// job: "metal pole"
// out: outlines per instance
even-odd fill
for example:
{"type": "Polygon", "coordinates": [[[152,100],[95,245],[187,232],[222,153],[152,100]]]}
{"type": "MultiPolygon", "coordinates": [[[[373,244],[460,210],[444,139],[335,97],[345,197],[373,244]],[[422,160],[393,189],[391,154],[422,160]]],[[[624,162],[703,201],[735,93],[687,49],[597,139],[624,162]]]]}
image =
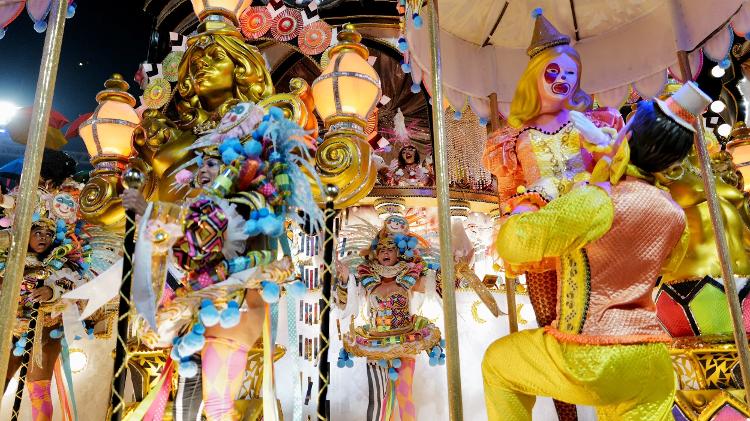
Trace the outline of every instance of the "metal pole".
{"type": "MultiPolygon", "coordinates": [[[[133,274],[132,262],[135,245],[135,212],[131,210],[126,210],[125,233],[123,244],[123,258],[122,281],[120,289],[119,298],[117,332],[117,338],[115,350],[113,382],[111,390],[110,421],[121,421],[125,408],[124,392],[128,372],[127,368],[128,364],[127,345],[129,334],[129,322],[131,287],[133,274]]],[[[143,174],[132,168],[125,171],[122,177],[124,187],[139,190],[143,182],[143,174]]]]}
{"type": "MultiPolygon", "coordinates": [[[[29,134],[25,151],[19,187],[18,206],[12,231],[12,240],[5,274],[0,292],[0,379],[6,379],[12,337],[12,328],[14,323],[21,283],[23,277],[32,217],[37,199],[37,188],[52,103],[63,36],[68,2],[64,0],[55,0],[50,11],[49,26],[47,30],[37,84],[29,134]]],[[[4,381],[0,381],[0,398],[3,394],[5,388],[4,381]]]]}
{"type": "MultiPolygon", "coordinates": [[[[716,246],[720,261],[725,292],[729,307],[733,325],[733,332],[743,380],[745,386],[746,402],[750,404],[750,394],[747,387],[750,377],[750,353],[748,349],[748,340],[745,334],[742,311],[734,278],[732,262],[726,237],[724,222],[717,197],[714,174],[711,169],[710,158],[704,137],[704,130],[702,118],[697,118],[693,125],[696,131],[694,142],[700,164],[701,176],[706,194],[710,217],[716,240],[716,246]]],[[[678,51],[678,60],[684,81],[693,80],[686,51],[678,51]]]]}
{"type": "Polygon", "coordinates": [[[317,417],[318,421],[327,421],[330,417],[330,402],[327,397],[327,393],[330,380],[329,345],[330,329],[330,307],[333,278],[332,269],[335,239],[334,224],[337,212],[334,208],[334,201],[339,191],[334,185],[328,185],[326,189],[325,222],[325,230],[323,234],[323,257],[324,263],[322,277],[322,297],[320,301],[320,333],[319,337],[320,347],[317,358],[319,375],[318,384],[317,417]]]}
{"type": "Polygon", "coordinates": [[[443,294],[444,332],[446,343],[446,351],[449,415],[450,421],[458,421],[463,420],[463,413],[458,339],[455,294],[455,279],[454,260],[452,252],[451,224],[449,202],[449,180],[447,149],[447,143],[443,107],[443,91],[441,77],[441,59],[440,52],[438,7],[437,0],[428,1],[430,17],[428,23],[430,38],[431,57],[432,109],[432,117],[435,124],[433,134],[435,149],[435,158],[437,187],[436,192],[438,207],[440,250],[440,260],[443,283],[443,294]]]}
{"type": "MultiPolygon", "coordinates": [[[[509,333],[518,332],[517,309],[516,305],[515,288],[517,281],[517,277],[509,276],[506,271],[505,279],[506,291],[508,320],[509,324],[509,333]]],[[[489,96],[490,120],[490,134],[500,128],[499,114],[497,102],[497,94],[492,92],[489,96]]],[[[499,212],[502,206],[500,197],[498,194],[498,210],[499,212]]]]}

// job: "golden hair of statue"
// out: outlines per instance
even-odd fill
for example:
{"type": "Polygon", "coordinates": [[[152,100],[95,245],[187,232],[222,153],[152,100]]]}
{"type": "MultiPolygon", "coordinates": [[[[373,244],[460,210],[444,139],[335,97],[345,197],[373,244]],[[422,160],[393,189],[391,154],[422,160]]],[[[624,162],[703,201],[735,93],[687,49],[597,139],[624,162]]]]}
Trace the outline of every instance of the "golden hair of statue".
{"type": "MultiPolygon", "coordinates": [[[[658,181],[668,188],[674,200],[684,209],[690,237],[687,252],[682,262],[675,271],[664,275],[663,281],[668,282],[673,280],[696,279],[708,275],[718,279],[722,273],[702,180],[700,174],[698,160],[694,152],[678,167],[657,176],[658,181]]],[[[750,230],[742,216],[742,209],[747,205],[742,191],[724,181],[723,173],[715,173],[715,177],[717,193],[724,221],[734,273],[740,276],[750,276],[750,256],[747,251],[750,244],[750,230]]],[[[723,163],[721,167],[732,172],[731,157],[727,168],[726,157],[717,151],[712,157],[715,163],[723,163]]]]}

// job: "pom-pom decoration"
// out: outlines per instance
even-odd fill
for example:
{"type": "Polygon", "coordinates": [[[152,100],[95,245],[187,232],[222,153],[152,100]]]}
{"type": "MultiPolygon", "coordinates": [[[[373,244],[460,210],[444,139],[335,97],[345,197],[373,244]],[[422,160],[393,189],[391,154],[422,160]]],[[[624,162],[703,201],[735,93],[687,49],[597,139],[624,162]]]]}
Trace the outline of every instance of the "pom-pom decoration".
{"type": "Polygon", "coordinates": [[[214,326],[219,323],[220,318],[220,314],[213,303],[209,299],[204,299],[201,305],[201,309],[199,312],[199,317],[202,324],[209,327],[214,326]]]}
{"type": "Polygon", "coordinates": [[[280,289],[279,285],[273,282],[269,281],[262,281],[261,284],[262,288],[261,293],[261,298],[268,303],[274,303],[278,301],[280,296],[280,289]]]}
{"type": "Polygon", "coordinates": [[[223,328],[230,328],[235,326],[239,323],[240,319],[239,304],[235,301],[230,301],[227,306],[227,308],[222,311],[220,317],[220,326],[223,328]]]}
{"type": "Polygon", "coordinates": [[[543,9],[541,8],[534,8],[532,12],[531,17],[535,19],[543,14],[543,9]]]}

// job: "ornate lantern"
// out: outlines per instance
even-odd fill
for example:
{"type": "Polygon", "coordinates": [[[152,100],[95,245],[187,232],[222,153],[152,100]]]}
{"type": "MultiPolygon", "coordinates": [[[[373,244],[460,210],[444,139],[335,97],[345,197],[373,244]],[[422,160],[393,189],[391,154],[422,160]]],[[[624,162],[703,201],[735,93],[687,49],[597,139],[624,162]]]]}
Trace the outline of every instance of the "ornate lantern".
{"type": "Polygon", "coordinates": [[[336,185],[340,192],[335,203],[336,208],[347,207],[357,202],[371,191],[376,179],[376,167],[371,158],[372,149],[366,140],[365,131],[369,115],[373,112],[382,94],[379,76],[367,61],[369,53],[366,47],[360,43],[362,36],[348,23],[338,35],[339,44],[333,47],[329,53],[329,63],[322,73],[312,84],[312,92],[316,108],[328,131],[316,154],[316,165],[324,183],[336,185]]]}
{"type": "Polygon", "coordinates": [[[127,91],[129,86],[118,73],[105,82],[105,90],[98,93],[96,99],[99,104],[92,116],[81,124],[79,131],[89,153],[94,169],[88,182],[81,193],[80,203],[81,211],[90,222],[99,223],[109,227],[118,227],[124,216],[119,197],[119,179],[133,151],[131,138],[136,127],[141,121],[134,107],[136,101],[127,91]]]}

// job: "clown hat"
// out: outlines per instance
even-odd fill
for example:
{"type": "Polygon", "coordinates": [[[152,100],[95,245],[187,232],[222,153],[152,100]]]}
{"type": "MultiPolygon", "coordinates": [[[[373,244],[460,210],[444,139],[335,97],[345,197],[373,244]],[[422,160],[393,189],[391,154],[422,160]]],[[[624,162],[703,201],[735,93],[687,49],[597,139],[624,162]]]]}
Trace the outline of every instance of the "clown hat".
{"type": "Polygon", "coordinates": [[[671,96],[664,101],[654,97],[654,101],[665,114],[677,123],[691,131],[694,132],[693,124],[698,116],[702,114],[706,108],[713,100],[706,94],[694,82],[690,81],[685,84],[671,96]]]}
{"type": "Polygon", "coordinates": [[[571,40],[570,37],[559,32],[542,14],[542,8],[537,8],[532,12],[532,16],[535,20],[535,24],[531,42],[527,50],[528,57],[532,58],[544,50],[559,45],[569,45],[571,40]]]}

